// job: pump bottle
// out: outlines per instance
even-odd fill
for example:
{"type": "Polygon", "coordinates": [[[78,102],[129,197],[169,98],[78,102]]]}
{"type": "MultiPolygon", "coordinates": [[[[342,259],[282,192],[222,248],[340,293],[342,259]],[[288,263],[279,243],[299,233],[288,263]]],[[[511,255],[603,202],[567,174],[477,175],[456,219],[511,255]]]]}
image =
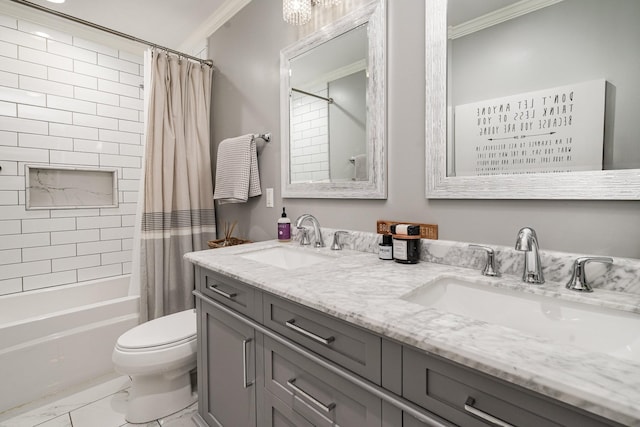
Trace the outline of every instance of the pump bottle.
{"type": "Polygon", "coordinates": [[[278,220],[278,240],[282,242],[287,242],[291,240],[291,222],[286,213],[284,206],[281,217],[278,220]]]}

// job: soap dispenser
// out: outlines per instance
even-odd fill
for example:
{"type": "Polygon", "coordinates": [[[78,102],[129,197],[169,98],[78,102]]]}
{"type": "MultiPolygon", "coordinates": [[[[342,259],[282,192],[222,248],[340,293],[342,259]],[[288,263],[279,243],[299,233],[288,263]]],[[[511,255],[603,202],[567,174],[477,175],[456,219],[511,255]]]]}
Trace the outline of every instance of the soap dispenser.
{"type": "Polygon", "coordinates": [[[278,241],[287,242],[291,240],[291,222],[286,213],[284,206],[283,208],[281,218],[278,219],[278,241]]]}

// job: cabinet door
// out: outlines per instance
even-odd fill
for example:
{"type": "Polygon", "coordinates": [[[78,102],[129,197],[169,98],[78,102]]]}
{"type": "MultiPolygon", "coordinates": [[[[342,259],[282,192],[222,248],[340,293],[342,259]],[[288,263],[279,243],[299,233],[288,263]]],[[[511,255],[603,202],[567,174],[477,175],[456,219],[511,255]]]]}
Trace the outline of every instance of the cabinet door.
{"type": "Polygon", "coordinates": [[[200,333],[198,337],[200,341],[201,355],[198,361],[199,381],[199,408],[200,414],[210,426],[256,427],[256,421],[256,336],[255,330],[247,325],[212,307],[203,301],[198,300],[200,308],[200,333]]]}

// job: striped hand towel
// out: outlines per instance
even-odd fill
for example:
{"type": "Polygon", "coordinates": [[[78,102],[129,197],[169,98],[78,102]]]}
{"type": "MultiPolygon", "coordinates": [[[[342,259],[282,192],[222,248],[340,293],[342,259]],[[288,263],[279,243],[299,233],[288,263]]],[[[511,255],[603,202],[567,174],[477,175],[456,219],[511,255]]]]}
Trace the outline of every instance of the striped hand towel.
{"type": "Polygon", "coordinates": [[[214,200],[218,200],[220,204],[229,203],[245,203],[248,198],[261,195],[261,188],[258,167],[256,144],[252,134],[225,139],[219,144],[216,169],[214,200]]]}

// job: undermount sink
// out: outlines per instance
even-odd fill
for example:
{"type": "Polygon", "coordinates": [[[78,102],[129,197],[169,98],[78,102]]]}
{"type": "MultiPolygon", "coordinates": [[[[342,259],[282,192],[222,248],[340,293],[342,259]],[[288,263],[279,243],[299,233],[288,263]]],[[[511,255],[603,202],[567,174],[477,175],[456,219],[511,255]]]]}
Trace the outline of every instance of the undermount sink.
{"type": "Polygon", "coordinates": [[[283,247],[272,247],[239,254],[240,257],[284,269],[294,269],[308,266],[332,259],[331,257],[316,252],[312,252],[313,248],[294,248],[282,246],[283,247]]]}
{"type": "Polygon", "coordinates": [[[573,345],[582,349],[640,362],[640,315],[581,303],[514,290],[499,288],[489,285],[478,284],[455,278],[442,277],[426,284],[402,297],[403,300],[445,312],[451,313],[486,322],[504,326],[558,342],[573,345]]]}

